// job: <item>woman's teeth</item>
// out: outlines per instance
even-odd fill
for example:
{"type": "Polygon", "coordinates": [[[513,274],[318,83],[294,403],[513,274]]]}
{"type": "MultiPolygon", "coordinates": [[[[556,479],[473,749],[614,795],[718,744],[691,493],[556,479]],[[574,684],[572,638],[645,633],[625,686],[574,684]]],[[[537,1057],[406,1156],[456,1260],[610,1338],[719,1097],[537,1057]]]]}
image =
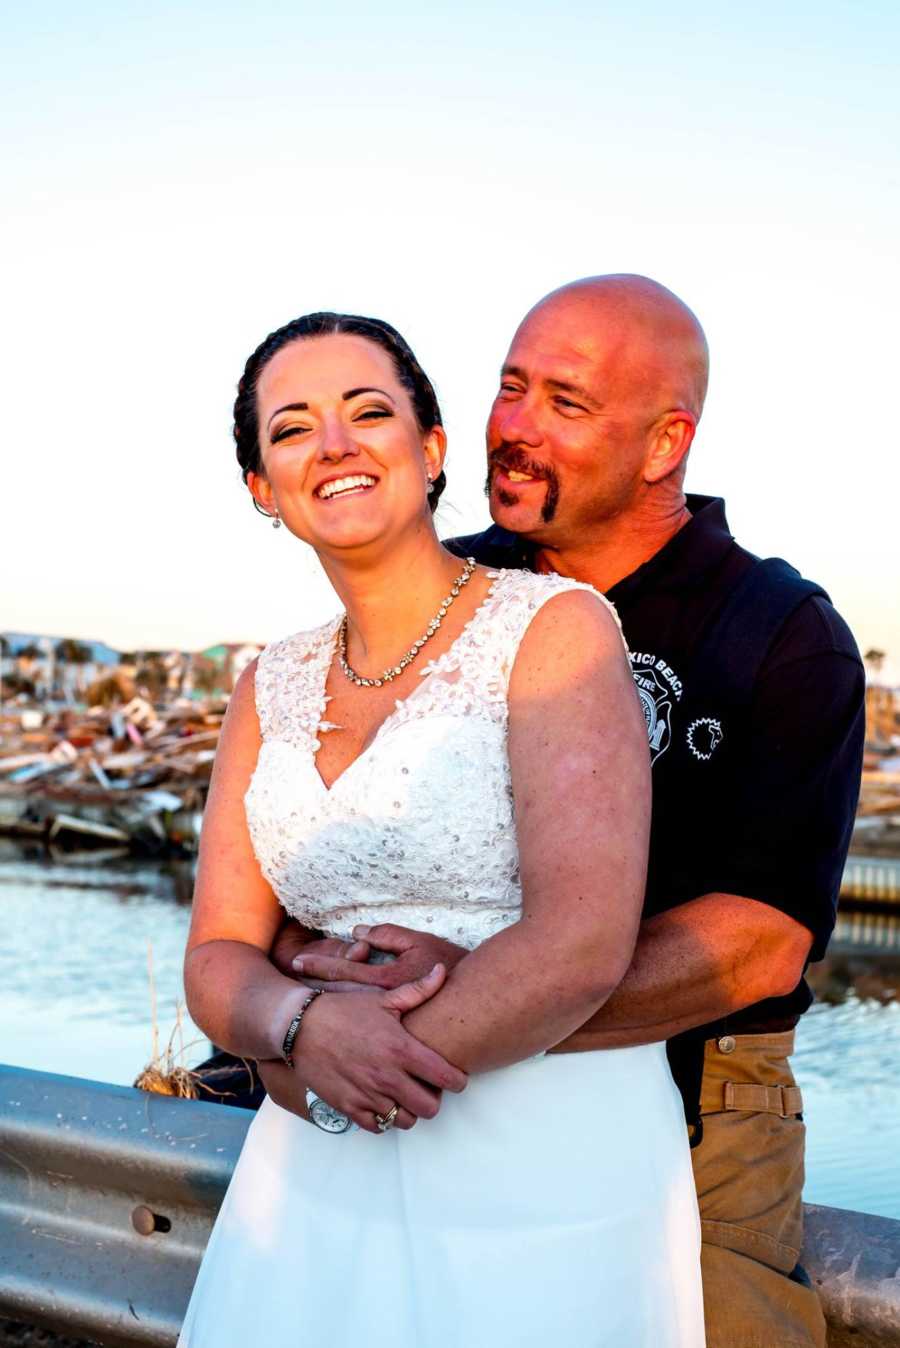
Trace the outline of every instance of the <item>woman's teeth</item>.
{"type": "Polygon", "coordinates": [[[356,475],[330,480],[315,490],[318,497],[326,500],[338,494],[356,489],[376,486],[376,479],[367,475],[356,475]]]}

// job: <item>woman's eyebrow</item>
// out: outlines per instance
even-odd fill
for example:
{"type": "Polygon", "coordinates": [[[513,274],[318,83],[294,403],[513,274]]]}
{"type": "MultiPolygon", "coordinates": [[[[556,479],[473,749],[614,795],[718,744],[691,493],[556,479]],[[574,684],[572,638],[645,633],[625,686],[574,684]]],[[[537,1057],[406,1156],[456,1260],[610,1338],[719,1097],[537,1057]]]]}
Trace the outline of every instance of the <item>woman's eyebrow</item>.
{"type": "MultiPolygon", "coordinates": [[[[342,394],[342,400],[347,401],[361,394],[374,392],[381,394],[390,400],[392,404],[396,402],[391,395],[386,391],[376,387],[359,387],[347,391],[342,394]]],[[[281,413],[289,411],[308,411],[309,405],[305,402],[294,402],[278,408],[271,415],[267,423],[267,429],[271,426],[273,419],[281,413]]]]}
{"type": "Polygon", "coordinates": [[[290,411],[304,411],[308,410],[308,404],[304,402],[297,402],[284,405],[273,412],[267,422],[267,430],[276,416],[283,412],[290,411]]]}
{"type": "Polygon", "coordinates": [[[342,393],[342,400],[347,401],[363,393],[379,393],[386,397],[393,403],[395,401],[389,393],[382,389],[375,387],[358,387],[342,393]]]}

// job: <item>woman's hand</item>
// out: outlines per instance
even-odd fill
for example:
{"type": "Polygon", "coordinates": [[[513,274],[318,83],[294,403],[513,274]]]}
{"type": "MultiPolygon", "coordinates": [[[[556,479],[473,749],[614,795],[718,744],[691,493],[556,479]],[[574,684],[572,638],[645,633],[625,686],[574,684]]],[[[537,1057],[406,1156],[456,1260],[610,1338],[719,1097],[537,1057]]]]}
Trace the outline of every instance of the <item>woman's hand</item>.
{"type": "Polygon", "coordinates": [[[447,978],[444,966],[436,965],[425,977],[389,991],[365,990],[353,997],[326,995],[318,998],[309,1008],[293,1051],[294,1071],[276,1062],[260,1063],[260,1075],[267,1090],[278,1105],[306,1118],[305,1094],[307,1087],[367,1131],[377,1134],[376,1114],[387,1114],[396,1103],[400,1108],[394,1126],[410,1129],[419,1118],[433,1118],[439,1110],[442,1090],[461,1092],[468,1082],[465,1074],[414,1038],[402,1026],[400,1017],[432,998],[447,978]]]}

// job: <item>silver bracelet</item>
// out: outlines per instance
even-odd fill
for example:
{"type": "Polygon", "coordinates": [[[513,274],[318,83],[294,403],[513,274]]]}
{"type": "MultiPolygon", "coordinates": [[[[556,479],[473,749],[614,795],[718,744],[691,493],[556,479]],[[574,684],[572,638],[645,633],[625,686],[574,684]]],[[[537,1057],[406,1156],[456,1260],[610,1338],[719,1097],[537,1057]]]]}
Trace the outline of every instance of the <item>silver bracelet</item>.
{"type": "Polygon", "coordinates": [[[304,1016],[309,1007],[316,997],[325,991],[324,987],[312,990],[290,1022],[284,1037],[281,1048],[282,1059],[289,1068],[294,1069],[294,1064],[292,1054],[293,1047],[304,1016]]]}

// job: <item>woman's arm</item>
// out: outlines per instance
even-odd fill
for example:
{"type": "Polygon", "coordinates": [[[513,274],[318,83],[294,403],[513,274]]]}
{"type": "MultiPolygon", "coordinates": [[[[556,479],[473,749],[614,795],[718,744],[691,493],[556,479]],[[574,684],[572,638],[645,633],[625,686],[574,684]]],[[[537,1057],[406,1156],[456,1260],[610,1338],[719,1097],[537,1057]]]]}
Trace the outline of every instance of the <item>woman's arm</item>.
{"type": "Polygon", "coordinates": [[[650,813],[650,769],[645,726],[620,636],[611,616],[595,597],[579,590],[552,598],[536,615],[522,640],[509,688],[509,747],[523,894],[522,918],[460,961],[437,996],[405,1017],[404,1023],[415,1036],[467,1071],[491,1069],[522,1059],[561,1041],[600,1008],[626,973],[634,948],[644,892],[650,813]]]}
{"type": "Polygon", "coordinates": [[[203,824],[184,972],[186,996],[191,1016],[215,1043],[236,1054],[262,1059],[277,1057],[285,1031],[303,995],[301,988],[276,972],[266,957],[281,920],[281,909],[254,856],[246,824],[244,798],[261,746],[255,703],[255,661],[240,675],[222,727],[203,824]]]}
{"type": "MultiPolygon", "coordinates": [[[[278,972],[267,957],[283,913],[255,858],[246,823],[244,797],[259,755],[260,735],[255,705],[255,661],[241,676],[230,701],[220,739],[204,820],[184,974],[187,1001],[192,1018],[217,1044],[235,1054],[263,1060],[279,1059],[285,1032],[309,991],[278,972]]],[[[316,999],[295,1043],[294,1059],[305,1083],[364,1127],[373,1128],[372,1115],[396,1101],[413,1115],[431,1117],[438,1109],[438,1097],[421,1083],[460,1091],[466,1077],[405,1031],[398,1014],[382,1004],[384,994],[373,992],[354,997],[329,995],[316,999]]]]}

